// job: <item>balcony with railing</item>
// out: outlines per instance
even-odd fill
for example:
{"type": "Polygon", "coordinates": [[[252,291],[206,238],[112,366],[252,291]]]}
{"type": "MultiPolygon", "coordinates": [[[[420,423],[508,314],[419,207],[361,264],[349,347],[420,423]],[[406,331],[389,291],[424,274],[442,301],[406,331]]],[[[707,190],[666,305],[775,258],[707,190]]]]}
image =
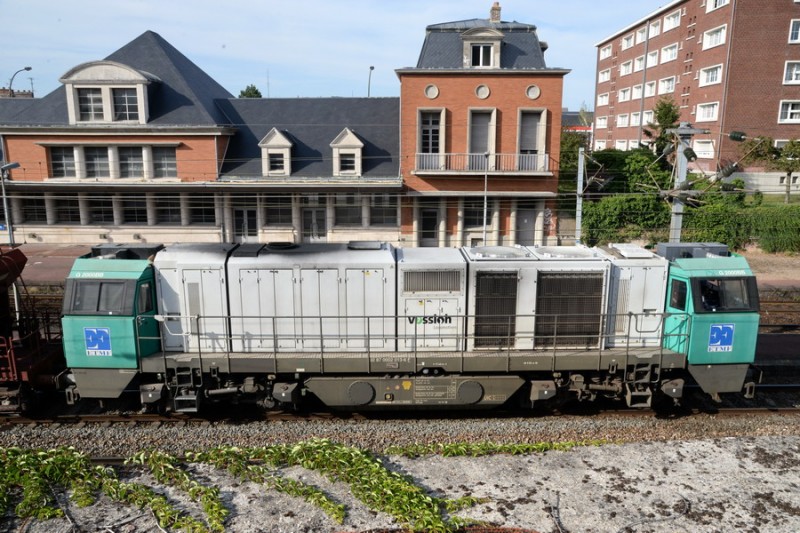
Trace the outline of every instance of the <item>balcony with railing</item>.
{"type": "Polygon", "coordinates": [[[484,172],[533,175],[549,173],[549,159],[548,154],[515,153],[511,154],[460,153],[459,153],[417,153],[415,169],[417,174],[458,173],[486,173],[484,172]]]}

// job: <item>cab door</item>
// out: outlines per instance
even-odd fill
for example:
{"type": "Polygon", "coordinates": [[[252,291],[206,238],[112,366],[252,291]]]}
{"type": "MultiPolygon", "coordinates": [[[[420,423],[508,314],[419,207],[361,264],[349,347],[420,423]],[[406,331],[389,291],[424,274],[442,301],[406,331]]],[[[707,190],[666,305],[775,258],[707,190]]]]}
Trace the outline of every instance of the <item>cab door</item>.
{"type": "Polygon", "coordinates": [[[667,301],[665,306],[666,314],[664,321],[663,347],[678,353],[686,354],[688,350],[688,344],[690,329],[690,318],[689,311],[692,307],[691,298],[691,293],[688,279],[675,277],[671,277],[668,288],[667,301]]]}
{"type": "Polygon", "coordinates": [[[138,283],[136,288],[135,307],[134,312],[136,316],[137,332],[137,342],[139,357],[146,357],[154,353],[158,352],[161,348],[159,333],[159,326],[155,318],[156,311],[155,302],[155,288],[152,280],[146,280],[138,283]]]}

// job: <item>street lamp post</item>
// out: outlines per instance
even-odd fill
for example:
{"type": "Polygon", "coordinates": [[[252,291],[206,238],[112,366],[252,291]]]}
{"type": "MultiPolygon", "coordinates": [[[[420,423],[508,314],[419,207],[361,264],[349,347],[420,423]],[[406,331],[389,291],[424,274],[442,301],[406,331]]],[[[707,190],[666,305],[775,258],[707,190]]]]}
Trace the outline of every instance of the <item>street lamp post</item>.
{"type": "Polygon", "coordinates": [[[9,82],[8,89],[9,93],[9,97],[14,97],[13,87],[12,89],[14,79],[20,72],[33,70],[32,69],[32,67],[28,66],[25,67],[15,72],[12,76],[9,82]]]}
{"type": "Polygon", "coordinates": [[[373,71],[375,67],[374,66],[370,66],[369,68],[368,85],[368,92],[367,97],[370,97],[371,89],[371,76],[373,71]]]}

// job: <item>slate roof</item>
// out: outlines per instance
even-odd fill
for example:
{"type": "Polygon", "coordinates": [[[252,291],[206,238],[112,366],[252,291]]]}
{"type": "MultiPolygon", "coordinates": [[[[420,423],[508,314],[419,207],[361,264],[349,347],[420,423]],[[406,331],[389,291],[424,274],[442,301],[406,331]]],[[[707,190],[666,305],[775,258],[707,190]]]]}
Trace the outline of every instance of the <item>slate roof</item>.
{"type": "MultiPolygon", "coordinates": [[[[216,99],[234,97],[230,93],[158,34],[151,31],[147,31],[104,59],[122,63],[138,70],[157,76],[162,81],[153,83],[149,86],[150,119],[147,127],[170,126],[204,126],[225,125],[225,118],[215,104],[216,99]]],[[[68,127],[68,117],[65,90],[63,86],[40,98],[29,100],[28,105],[21,109],[11,109],[6,101],[20,99],[0,99],[0,124],[11,126],[15,125],[68,127]]]]}
{"type": "Polygon", "coordinates": [[[535,25],[512,22],[493,22],[488,19],[471,19],[467,20],[430,25],[426,29],[426,37],[416,67],[420,69],[463,69],[463,41],[460,34],[468,30],[478,28],[491,28],[504,34],[501,53],[501,69],[547,69],[544,54],[545,44],[539,41],[535,25]]]}
{"type": "Polygon", "coordinates": [[[399,98],[336,98],[225,99],[217,101],[219,108],[239,131],[231,140],[221,174],[229,178],[248,178],[262,175],[260,142],[274,127],[283,133],[292,143],[292,177],[330,177],[333,173],[332,149],[330,145],[346,126],[365,144],[362,150],[362,174],[366,177],[395,177],[399,175],[399,98]]]}

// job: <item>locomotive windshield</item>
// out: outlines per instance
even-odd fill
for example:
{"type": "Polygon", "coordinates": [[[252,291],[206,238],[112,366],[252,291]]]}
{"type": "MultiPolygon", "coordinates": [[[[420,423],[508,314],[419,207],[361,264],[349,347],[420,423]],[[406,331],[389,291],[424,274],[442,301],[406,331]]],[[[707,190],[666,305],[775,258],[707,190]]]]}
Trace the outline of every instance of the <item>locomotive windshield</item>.
{"type": "Polygon", "coordinates": [[[754,276],[742,278],[699,278],[693,280],[693,287],[695,310],[698,313],[741,312],[757,312],[759,308],[758,294],[754,276]]]}
{"type": "Polygon", "coordinates": [[[113,281],[85,280],[77,281],[69,280],[65,300],[65,313],[74,314],[97,314],[112,315],[131,314],[133,310],[133,295],[135,282],[117,280],[113,281]]]}

